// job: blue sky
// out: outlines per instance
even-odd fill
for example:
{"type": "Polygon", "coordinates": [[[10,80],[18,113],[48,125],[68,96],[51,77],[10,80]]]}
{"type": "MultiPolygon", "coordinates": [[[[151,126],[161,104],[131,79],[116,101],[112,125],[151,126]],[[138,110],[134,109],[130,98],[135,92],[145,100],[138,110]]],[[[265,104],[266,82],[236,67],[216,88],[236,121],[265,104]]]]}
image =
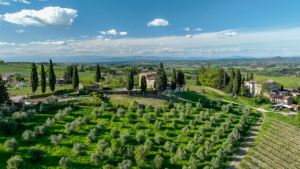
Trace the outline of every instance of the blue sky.
{"type": "Polygon", "coordinates": [[[22,57],[22,60],[31,60],[36,57],[41,58],[78,56],[118,56],[122,57],[131,56],[158,56],[181,57],[210,57],[249,56],[259,57],[270,56],[298,56],[300,52],[300,18],[299,1],[255,0],[233,0],[229,1],[219,0],[212,1],[204,0],[191,0],[187,1],[169,0],[136,1],[112,0],[101,1],[92,0],[86,1],[78,0],[0,0],[0,59],[6,60],[22,57]]]}

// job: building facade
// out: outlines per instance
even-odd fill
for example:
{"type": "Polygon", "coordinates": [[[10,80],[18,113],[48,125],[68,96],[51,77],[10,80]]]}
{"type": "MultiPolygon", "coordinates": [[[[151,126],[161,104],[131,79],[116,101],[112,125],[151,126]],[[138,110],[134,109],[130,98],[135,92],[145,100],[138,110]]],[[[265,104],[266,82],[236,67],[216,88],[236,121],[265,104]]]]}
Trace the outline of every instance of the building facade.
{"type": "Polygon", "coordinates": [[[277,95],[271,95],[270,97],[270,101],[274,103],[281,104],[289,105],[293,104],[293,97],[289,96],[277,95]]]}
{"type": "Polygon", "coordinates": [[[275,82],[275,81],[268,79],[252,79],[254,80],[246,81],[245,82],[245,86],[249,91],[251,95],[255,96],[260,94],[262,89],[262,85],[265,84],[266,84],[266,85],[271,93],[275,91],[278,91],[278,83],[275,82]]]}
{"type": "Polygon", "coordinates": [[[145,75],[146,79],[147,88],[154,88],[154,85],[156,72],[148,72],[144,73],[140,73],[139,76],[139,86],[141,86],[141,79],[143,75],[144,77],[145,75]]]}

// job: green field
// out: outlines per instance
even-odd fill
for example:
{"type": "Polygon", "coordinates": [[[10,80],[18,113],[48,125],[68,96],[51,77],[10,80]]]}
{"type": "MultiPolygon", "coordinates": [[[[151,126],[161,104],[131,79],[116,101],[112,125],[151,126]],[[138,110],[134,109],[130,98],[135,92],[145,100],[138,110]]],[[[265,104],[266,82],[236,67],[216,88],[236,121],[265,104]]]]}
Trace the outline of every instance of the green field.
{"type": "MultiPolygon", "coordinates": [[[[23,87],[16,89],[12,88],[8,88],[8,93],[12,96],[24,96],[28,94],[28,95],[32,95],[32,91],[31,87],[23,87]]],[[[61,86],[55,86],[55,90],[72,89],[73,89],[72,85],[65,85],[61,86]]],[[[39,95],[37,94],[42,94],[40,86],[35,93],[35,94],[39,95]]],[[[51,91],[47,85],[46,92],[44,93],[51,93],[51,91]]]]}
{"type": "Polygon", "coordinates": [[[278,77],[262,76],[254,76],[255,79],[269,79],[273,80],[282,85],[285,87],[292,87],[299,84],[300,82],[300,77],[278,77]]]}
{"type": "MultiPolygon", "coordinates": [[[[190,140],[194,144],[194,134],[199,134],[198,127],[205,127],[205,119],[198,123],[197,121],[194,129],[189,127],[190,133],[186,136],[183,135],[182,128],[188,126],[191,120],[193,121],[196,114],[198,114],[202,111],[207,112],[208,108],[202,108],[200,111],[195,108],[195,103],[201,96],[190,93],[182,93],[180,97],[192,102],[192,106],[191,110],[196,109],[196,112],[192,113],[184,122],[179,119],[179,112],[176,112],[175,119],[177,126],[176,130],[172,126],[172,116],[168,121],[164,122],[163,114],[169,114],[170,110],[168,108],[165,112],[161,111],[156,118],[154,109],[144,110],[143,114],[147,113],[151,113],[151,120],[149,124],[141,117],[137,116],[137,113],[127,110],[125,114],[131,114],[133,122],[129,124],[125,117],[117,115],[115,121],[111,120],[113,113],[108,106],[102,116],[96,119],[93,118],[92,113],[93,107],[86,107],[74,108],[70,116],[68,116],[62,121],[58,121],[55,125],[51,127],[47,133],[39,136],[36,141],[28,144],[23,143],[21,135],[26,129],[33,130],[36,125],[42,125],[48,117],[53,118],[58,109],[52,109],[45,114],[38,114],[36,118],[20,127],[13,135],[5,136],[0,135],[0,151],[1,155],[0,164],[0,168],[5,168],[6,162],[11,156],[16,154],[21,155],[25,162],[27,168],[35,169],[46,168],[59,168],[58,163],[61,157],[67,154],[72,156],[73,168],[87,169],[98,168],[102,165],[106,164],[110,164],[116,167],[118,163],[125,159],[130,159],[133,163],[133,168],[137,168],[136,161],[134,156],[125,158],[123,154],[127,147],[137,148],[139,144],[136,139],[136,134],[140,131],[144,133],[146,129],[150,129],[150,135],[145,137],[140,144],[144,144],[145,140],[149,139],[153,142],[153,146],[151,150],[148,154],[145,162],[146,166],[143,168],[155,168],[153,164],[153,159],[158,153],[159,148],[164,151],[162,156],[164,160],[161,168],[172,168],[181,169],[183,165],[190,166],[190,156],[196,157],[196,153],[199,148],[208,149],[202,144],[206,141],[211,141],[211,135],[216,133],[215,129],[228,119],[229,114],[224,113],[220,120],[217,120],[210,129],[205,128],[206,132],[200,144],[196,143],[194,149],[188,150],[187,144],[190,140]],[[97,140],[104,139],[109,143],[109,147],[119,136],[122,131],[130,132],[127,142],[118,146],[118,151],[113,159],[109,159],[106,157],[98,165],[90,163],[90,155],[97,150],[97,140]],[[79,130],[77,129],[69,134],[65,130],[65,124],[74,120],[82,115],[87,115],[91,117],[91,121],[79,130]],[[30,160],[28,153],[28,148],[38,146],[44,150],[45,154],[42,162],[34,163],[30,160]],[[107,125],[105,131],[98,132],[96,141],[91,143],[87,141],[87,135],[90,131],[99,121],[107,125]],[[11,153],[3,147],[4,142],[11,138],[15,138],[19,141],[20,147],[16,153],[11,153]],[[175,155],[176,151],[179,147],[183,148],[187,153],[186,158],[172,165],[170,163],[170,157],[175,155]],[[63,140],[57,147],[50,143],[50,135],[63,133],[63,140]],[[72,148],[74,143],[81,143],[87,147],[80,156],[76,156],[72,148]],[[173,152],[169,152],[164,149],[164,145],[166,141],[170,141],[176,144],[175,148],[173,152]],[[162,137],[161,143],[155,143],[155,133],[159,133],[162,137]],[[162,121],[161,129],[157,129],[153,123],[157,120],[162,121]],[[110,131],[114,128],[117,129],[117,137],[113,138],[110,131]],[[133,127],[139,122],[142,124],[140,130],[133,127]],[[182,142],[177,142],[177,135],[182,135],[182,142]],[[121,122],[126,125],[122,128],[120,126],[121,122]],[[166,130],[169,130],[169,135],[164,134],[166,130]]],[[[216,151],[222,147],[222,142],[227,141],[227,137],[238,123],[243,113],[239,111],[236,117],[229,126],[228,130],[220,138],[217,142],[213,144],[213,148],[197,166],[202,168],[207,165],[212,166],[211,159],[216,156],[216,151]]],[[[225,168],[232,158],[232,154],[237,151],[240,144],[236,144],[233,149],[233,153],[228,153],[225,161],[221,164],[220,168],[225,168]]],[[[206,122],[212,117],[222,112],[221,106],[216,106],[208,115],[206,122]]],[[[256,117],[251,114],[248,118],[251,121],[250,126],[256,121],[256,117]]],[[[233,110],[238,106],[234,106],[228,113],[234,113],[233,110]]],[[[182,101],[174,100],[178,103],[182,101]]],[[[187,111],[184,108],[183,112],[187,111]]],[[[240,143],[243,141],[240,138],[240,143]]]]}

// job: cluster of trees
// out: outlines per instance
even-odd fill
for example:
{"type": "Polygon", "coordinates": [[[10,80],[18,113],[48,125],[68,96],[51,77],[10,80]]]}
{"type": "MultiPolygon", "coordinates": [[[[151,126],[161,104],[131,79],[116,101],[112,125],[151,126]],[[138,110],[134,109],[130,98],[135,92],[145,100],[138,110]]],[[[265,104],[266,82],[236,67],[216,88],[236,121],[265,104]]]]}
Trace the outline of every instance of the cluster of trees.
{"type": "Polygon", "coordinates": [[[3,105],[9,101],[9,94],[7,90],[7,88],[5,84],[5,81],[2,80],[2,78],[0,78],[0,106],[3,105]]]}
{"type": "Polygon", "coordinates": [[[250,77],[248,73],[246,74],[248,75],[242,76],[240,71],[241,70],[237,69],[236,73],[232,68],[229,76],[226,71],[222,68],[212,68],[210,63],[208,63],[206,68],[202,63],[202,65],[199,71],[200,75],[198,84],[199,83],[202,85],[210,86],[228,93],[232,93],[242,95],[248,95],[249,91],[245,88],[244,83],[244,81],[252,80],[253,79],[253,75],[251,72],[250,77]]]}

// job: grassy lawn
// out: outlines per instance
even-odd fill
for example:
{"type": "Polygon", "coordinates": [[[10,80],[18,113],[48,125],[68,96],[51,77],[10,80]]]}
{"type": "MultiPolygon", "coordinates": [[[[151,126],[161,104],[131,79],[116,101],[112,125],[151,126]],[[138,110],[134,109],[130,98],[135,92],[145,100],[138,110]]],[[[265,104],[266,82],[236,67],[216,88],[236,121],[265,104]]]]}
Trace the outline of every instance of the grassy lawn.
{"type": "MultiPolygon", "coordinates": [[[[183,165],[189,165],[189,157],[195,154],[199,148],[205,148],[203,142],[206,140],[211,141],[210,136],[215,133],[215,128],[217,127],[229,117],[227,113],[210,129],[208,129],[201,144],[195,144],[195,149],[191,152],[187,151],[187,158],[183,160],[179,160],[177,164],[171,165],[169,162],[170,157],[175,155],[176,149],[179,147],[186,148],[188,142],[194,140],[194,134],[199,133],[198,128],[204,125],[205,119],[200,123],[196,123],[195,129],[190,129],[190,133],[187,137],[183,135],[181,129],[186,126],[189,126],[189,121],[194,119],[195,114],[187,118],[185,122],[180,121],[177,112],[175,118],[177,125],[177,129],[172,128],[172,117],[167,122],[163,122],[160,129],[156,129],[154,125],[155,120],[163,121],[163,112],[158,113],[160,114],[156,118],[153,109],[147,112],[151,114],[151,121],[148,125],[142,117],[138,117],[135,112],[126,111],[126,114],[131,114],[134,123],[128,124],[126,118],[117,116],[116,121],[111,121],[112,113],[108,107],[105,112],[100,118],[96,119],[92,118],[90,123],[86,125],[80,130],[76,130],[68,135],[65,130],[65,123],[74,121],[78,116],[88,115],[92,117],[92,111],[94,107],[81,107],[73,110],[70,116],[66,117],[64,121],[57,122],[46,134],[39,136],[35,142],[28,144],[23,143],[21,135],[27,129],[32,130],[36,125],[40,125],[44,123],[48,117],[53,117],[58,110],[53,108],[45,114],[38,114],[36,118],[18,129],[14,134],[7,137],[0,136],[0,152],[2,156],[0,159],[0,168],[5,168],[7,160],[13,155],[18,154],[25,160],[26,168],[36,169],[47,168],[59,168],[58,163],[61,157],[67,154],[72,156],[73,164],[73,168],[87,169],[98,168],[100,166],[90,163],[90,154],[98,150],[96,142],[90,143],[87,141],[86,137],[90,130],[95,127],[95,124],[99,122],[106,123],[106,131],[98,133],[97,140],[104,139],[111,144],[110,141],[114,139],[110,135],[112,127],[118,130],[117,138],[119,137],[119,133],[123,131],[132,131],[126,144],[121,145],[122,148],[135,147],[139,145],[135,136],[138,131],[133,128],[138,121],[142,124],[140,131],[145,132],[146,128],[151,130],[150,136],[144,137],[151,140],[154,143],[150,153],[148,154],[145,168],[150,169],[154,168],[153,163],[153,159],[157,154],[159,149],[164,150],[164,160],[162,168],[168,168],[181,169],[183,165]],[[28,155],[28,149],[34,146],[38,146],[45,151],[44,160],[38,163],[31,162],[28,155]],[[4,142],[11,138],[15,138],[19,141],[20,147],[18,152],[11,154],[3,146],[4,142]],[[50,143],[50,135],[63,133],[64,137],[60,145],[55,146],[50,143]],[[83,143],[86,147],[85,151],[80,156],[76,156],[72,148],[74,143],[83,143]],[[163,147],[166,141],[170,141],[176,143],[175,152],[166,152],[163,147]],[[155,143],[155,134],[158,133],[163,137],[163,141],[159,144],[155,143]],[[182,135],[182,140],[179,144],[176,140],[178,135],[182,135]],[[169,136],[164,135],[167,128],[170,131],[169,136]],[[122,129],[120,126],[121,122],[126,124],[122,129]]],[[[198,166],[202,168],[206,165],[212,165],[211,162],[212,157],[216,156],[216,151],[222,147],[222,142],[227,141],[227,136],[238,123],[243,113],[240,111],[227,131],[214,146],[212,151],[206,157],[198,166]]],[[[176,95],[165,96],[165,99],[156,99],[156,102],[171,99],[177,102],[183,102],[187,101],[196,102],[201,96],[190,93],[184,93],[180,96],[176,95]],[[178,97],[177,101],[174,97],[178,97]]],[[[130,159],[133,163],[133,168],[137,168],[134,157],[126,158],[121,154],[117,154],[113,160],[106,159],[102,160],[102,164],[110,164],[116,167],[118,163],[125,159],[130,159]]],[[[216,114],[221,112],[221,106],[216,106],[207,119],[216,114]]],[[[225,168],[232,158],[230,154],[227,162],[222,164],[220,168],[225,168]]],[[[138,97],[131,96],[127,99],[133,99],[142,102],[138,97]]],[[[202,111],[206,111],[206,107],[196,111],[197,115],[202,111]]],[[[154,99],[151,103],[155,102],[155,98],[146,98],[144,101],[154,99]]],[[[256,119],[252,116],[249,116],[253,121],[256,119]]],[[[110,102],[118,100],[112,98],[110,102]]],[[[169,109],[164,113],[169,113],[169,109]]],[[[144,139],[141,143],[142,145],[145,141],[144,139]]],[[[234,152],[238,149],[234,147],[234,152]]],[[[233,109],[237,108],[234,105],[233,109]]],[[[148,111],[144,109],[145,113],[148,111]]]]}
{"type": "Polygon", "coordinates": [[[279,77],[263,76],[254,76],[255,79],[270,79],[276,81],[278,83],[279,83],[285,87],[290,87],[290,85],[297,84],[299,84],[300,82],[300,77],[279,77]]]}
{"type": "MultiPolygon", "coordinates": [[[[22,87],[18,89],[10,88],[8,88],[8,93],[13,96],[21,96],[21,95],[23,96],[29,94],[27,95],[32,95],[32,92],[31,87],[22,87]]],[[[73,88],[72,85],[64,85],[62,86],[57,86],[56,85],[55,90],[72,89],[73,88]]],[[[40,86],[35,93],[36,94],[42,94],[40,86]]],[[[45,93],[51,93],[51,91],[48,86],[45,93]]]]}

